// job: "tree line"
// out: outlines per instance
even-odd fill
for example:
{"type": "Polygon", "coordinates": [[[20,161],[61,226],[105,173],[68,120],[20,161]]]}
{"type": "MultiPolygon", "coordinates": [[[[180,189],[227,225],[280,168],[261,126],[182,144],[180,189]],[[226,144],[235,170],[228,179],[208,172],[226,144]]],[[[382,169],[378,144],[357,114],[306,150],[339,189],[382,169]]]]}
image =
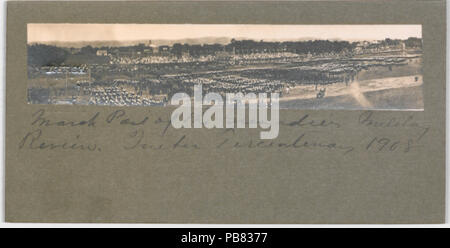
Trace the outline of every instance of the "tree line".
{"type": "MultiPolygon", "coordinates": [[[[231,42],[225,45],[219,44],[202,44],[204,45],[192,44],[194,45],[176,43],[170,47],[169,51],[172,55],[179,56],[186,54],[191,56],[212,55],[218,52],[230,52],[238,54],[243,54],[259,52],[283,52],[285,51],[300,54],[307,54],[340,53],[344,51],[351,52],[358,44],[358,42],[341,41],[321,40],[295,41],[275,42],[248,40],[238,40],[232,39],[231,42]]],[[[51,45],[38,44],[28,45],[28,64],[35,66],[50,66],[61,65],[70,55],[70,48],[63,48],[51,45]]],[[[387,38],[381,41],[376,45],[387,46],[394,46],[404,42],[407,48],[422,48],[422,38],[411,37],[405,40],[393,39],[387,38]]],[[[136,46],[120,47],[115,48],[109,47],[95,48],[89,45],[81,48],[78,54],[91,55],[95,55],[98,49],[105,49],[110,52],[116,49],[123,51],[144,51],[145,45],[141,44],[136,46]]]]}

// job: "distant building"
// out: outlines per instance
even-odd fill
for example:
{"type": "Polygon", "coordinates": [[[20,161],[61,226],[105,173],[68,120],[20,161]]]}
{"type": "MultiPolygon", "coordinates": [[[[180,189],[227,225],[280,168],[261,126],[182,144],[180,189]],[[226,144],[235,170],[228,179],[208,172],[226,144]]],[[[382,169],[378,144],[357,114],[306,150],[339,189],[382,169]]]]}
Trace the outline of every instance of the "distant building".
{"type": "Polygon", "coordinates": [[[165,45],[164,46],[160,46],[159,48],[160,52],[166,52],[170,50],[170,47],[165,45]]]}
{"type": "Polygon", "coordinates": [[[153,49],[151,48],[145,48],[143,52],[145,55],[149,55],[153,54],[153,49]]]}
{"type": "Polygon", "coordinates": [[[96,55],[99,56],[107,56],[108,54],[107,50],[97,50],[96,55]]]}
{"type": "Polygon", "coordinates": [[[157,54],[159,51],[158,46],[154,45],[151,40],[149,40],[146,45],[146,48],[144,50],[144,54],[149,55],[153,54],[157,54]]]}
{"type": "Polygon", "coordinates": [[[402,54],[404,57],[407,53],[406,52],[406,46],[405,42],[402,41],[400,44],[402,54]]]}
{"type": "Polygon", "coordinates": [[[216,56],[219,61],[223,61],[230,60],[234,54],[230,53],[232,52],[222,51],[218,51],[220,52],[216,52],[216,56]]]}
{"type": "Polygon", "coordinates": [[[181,53],[181,57],[186,58],[190,57],[190,55],[189,51],[182,51],[181,53]]]}
{"type": "Polygon", "coordinates": [[[160,54],[163,55],[169,55],[170,51],[170,47],[166,45],[162,45],[164,46],[159,46],[159,50],[158,48],[160,54]]]}
{"type": "Polygon", "coordinates": [[[80,53],[81,49],[82,48],[71,48],[69,49],[71,54],[75,54],[80,53]]]}

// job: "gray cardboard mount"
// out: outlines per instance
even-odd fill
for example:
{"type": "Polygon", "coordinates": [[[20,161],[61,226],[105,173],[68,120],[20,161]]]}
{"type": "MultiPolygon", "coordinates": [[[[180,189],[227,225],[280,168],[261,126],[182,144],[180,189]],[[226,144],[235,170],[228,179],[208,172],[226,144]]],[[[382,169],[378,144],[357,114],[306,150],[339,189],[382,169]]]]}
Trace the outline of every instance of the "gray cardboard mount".
{"type": "Polygon", "coordinates": [[[9,1],[7,6],[6,107],[6,185],[5,214],[7,222],[191,223],[443,223],[445,212],[445,38],[446,30],[445,1],[376,1],[196,2],[124,2],[120,1],[108,2],[23,2],[9,1]],[[127,107],[31,105],[26,102],[27,72],[27,23],[136,23],[259,24],[422,24],[423,38],[424,111],[372,111],[372,117],[382,124],[393,120],[399,122],[412,117],[412,125],[368,126],[359,122],[363,111],[327,110],[280,110],[281,123],[291,123],[306,114],[317,124],[323,120],[339,124],[312,126],[280,125],[280,136],[273,142],[284,143],[291,142],[293,137],[306,133],[311,143],[320,143],[353,148],[351,152],[345,153],[338,149],[302,147],[288,149],[276,145],[266,148],[248,146],[250,139],[255,145],[259,140],[259,130],[240,129],[234,131],[195,129],[174,129],[170,127],[164,132],[165,123],[173,109],[157,107],[127,107]],[[37,130],[43,132],[39,140],[50,143],[64,142],[97,145],[97,151],[20,148],[20,143],[27,134],[37,130]],[[88,119],[99,113],[94,126],[63,127],[59,126],[41,127],[31,124],[38,110],[45,111],[44,117],[50,120],[80,121],[88,119]],[[136,126],[105,121],[109,115],[120,108],[130,120],[138,120],[148,116],[150,120],[147,126],[136,126]],[[391,149],[379,151],[367,149],[367,145],[373,138],[389,140],[391,149]],[[145,133],[145,148],[129,149],[131,136],[145,133]],[[220,147],[219,142],[226,139],[243,144],[238,147],[220,147]],[[174,148],[174,144],[184,135],[183,146],[174,148]],[[162,143],[165,149],[151,149],[162,143]],[[426,128],[426,134],[419,137],[426,128]]]}

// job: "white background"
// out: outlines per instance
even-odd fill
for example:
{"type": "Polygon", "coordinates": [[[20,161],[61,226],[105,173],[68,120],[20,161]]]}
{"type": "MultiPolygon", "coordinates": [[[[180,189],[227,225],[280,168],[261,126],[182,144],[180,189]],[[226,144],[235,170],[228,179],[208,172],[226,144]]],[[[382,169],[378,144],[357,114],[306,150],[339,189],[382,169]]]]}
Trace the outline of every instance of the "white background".
{"type": "MultiPolygon", "coordinates": [[[[0,0],[1,4],[0,8],[1,24],[0,29],[1,37],[0,58],[1,56],[0,69],[0,107],[1,111],[0,120],[2,142],[0,142],[0,162],[1,166],[0,175],[1,180],[0,193],[1,204],[0,205],[0,228],[11,227],[95,227],[165,227],[223,227],[306,227],[310,227],[314,228],[327,227],[335,228],[348,227],[390,227],[394,228],[401,227],[450,227],[449,220],[450,207],[448,203],[449,195],[449,181],[446,182],[446,224],[434,225],[213,225],[207,224],[203,225],[199,224],[47,224],[5,223],[4,216],[4,177],[4,141],[5,127],[4,123],[5,113],[5,73],[6,35],[6,0],[0,0]]],[[[447,96],[446,111],[447,109],[446,122],[447,126],[446,131],[446,149],[448,155],[449,153],[449,148],[448,144],[450,140],[449,130],[450,122],[449,114],[450,106],[448,99],[450,95],[449,80],[449,64],[450,59],[449,46],[449,26],[447,25],[447,57],[447,72],[446,74],[447,82],[446,92],[447,96]]],[[[449,161],[447,156],[446,161],[446,179],[450,178],[449,161]]],[[[449,4],[447,0],[447,13],[449,9],[449,4]]],[[[447,14],[447,23],[448,23],[449,18],[447,14]]]]}

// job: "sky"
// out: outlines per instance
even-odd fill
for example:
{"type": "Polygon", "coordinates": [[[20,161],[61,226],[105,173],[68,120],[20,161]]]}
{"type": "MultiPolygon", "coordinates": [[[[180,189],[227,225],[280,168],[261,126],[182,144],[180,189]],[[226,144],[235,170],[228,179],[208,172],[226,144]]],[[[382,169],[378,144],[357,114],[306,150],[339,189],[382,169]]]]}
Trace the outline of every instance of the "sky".
{"type": "Polygon", "coordinates": [[[300,39],[304,38],[323,39],[362,40],[378,40],[387,38],[396,39],[405,39],[409,37],[422,38],[422,30],[421,25],[265,25],[203,24],[28,24],[28,43],[38,42],[55,41],[66,42],[89,41],[121,41],[166,39],[171,40],[211,37],[244,38],[258,40],[281,40],[279,41],[300,39]]]}

